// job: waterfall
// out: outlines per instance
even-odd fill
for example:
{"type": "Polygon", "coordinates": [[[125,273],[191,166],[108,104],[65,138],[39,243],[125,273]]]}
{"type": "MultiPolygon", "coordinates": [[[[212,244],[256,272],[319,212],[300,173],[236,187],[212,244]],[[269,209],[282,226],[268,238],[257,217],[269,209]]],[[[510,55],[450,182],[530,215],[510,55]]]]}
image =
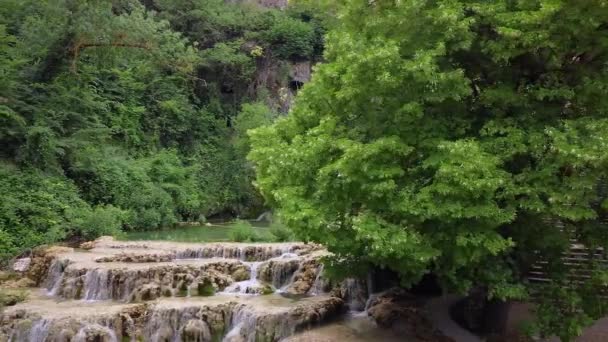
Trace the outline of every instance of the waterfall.
{"type": "Polygon", "coordinates": [[[293,249],[292,245],[286,244],[288,245],[260,245],[246,246],[224,245],[205,246],[200,248],[189,248],[184,250],[176,251],[175,254],[176,259],[204,259],[213,258],[236,259],[247,261],[263,261],[290,253],[293,249]]]}
{"type": "Polygon", "coordinates": [[[265,266],[263,280],[272,282],[273,286],[274,286],[282,291],[293,282],[293,280],[295,273],[300,267],[300,258],[288,256],[291,253],[287,253],[277,260],[270,260],[265,266]],[[271,276],[269,278],[268,272],[271,276]]]}
{"type": "MultiPolygon", "coordinates": [[[[118,338],[113,330],[105,326],[102,326],[98,324],[88,324],[81,328],[71,341],[76,342],[85,342],[95,340],[95,341],[114,342],[118,342],[118,338]],[[107,339],[103,339],[104,336],[107,339]]],[[[38,340],[32,340],[35,341],[40,341],[38,340]]]]}
{"type": "Polygon", "coordinates": [[[49,296],[55,296],[61,288],[61,285],[63,281],[65,268],[66,268],[69,261],[65,260],[54,259],[51,264],[48,270],[46,279],[44,283],[44,287],[45,287],[49,296]]]}
{"type": "Polygon", "coordinates": [[[245,306],[240,306],[242,307],[235,308],[232,314],[231,323],[231,328],[221,342],[256,342],[256,317],[253,311],[249,308],[245,306]]]}
{"type": "Polygon", "coordinates": [[[326,282],[323,275],[324,267],[322,263],[319,267],[316,278],[315,279],[313,285],[309,291],[309,294],[314,295],[312,296],[320,295],[325,293],[324,289],[325,289],[326,282]]]}
{"type": "Polygon", "coordinates": [[[297,254],[288,252],[284,252],[277,258],[281,259],[298,258],[299,256],[297,254]]]}
{"type": "Polygon", "coordinates": [[[258,222],[264,221],[271,222],[272,220],[272,212],[270,211],[265,211],[257,217],[255,221],[258,222]]]}
{"type": "Polygon", "coordinates": [[[230,286],[225,289],[224,292],[231,293],[251,294],[255,294],[258,289],[262,287],[257,278],[258,276],[258,269],[262,262],[244,262],[250,269],[250,277],[248,280],[237,282],[230,286]]]}
{"type": "Polygon", "coordinates": [[[343,296],[348,306],[351,311],[363,311],[365,308],[367,300],[367,291],[366,287],[361,280],[353,278],[348,278],[344,280],[342,285],[343,289],[343,296]]]}
{"type": "MultiPolygon", "coordinates": [[[[143,340],[153,342],[178,341],[211,341],[212,337],[211,328],[207,320],[211,319],[207,316],[210,312],[195,306],[194,307],[180,308],[181,309],[169,308],[157,310],[152,310],[145,326],[143,340]]],[[[217,325],[219,322],[223,330],[224,318],[226,314],[223,309],[211,312],[217,314],[216,318],[220,318],[222,322],[214,321],[216,325],[215,329],[218,329],[217,325]]]]}
{"type": "Polygon", "coordinates": [[[33,324],[28,337],[30,341],[35,341],[44,342],[47,338],[49,334],[51,325],[51,321],[46,319],[42,319],[37,321],[33,324]]]}
{"type": "Polygon", "coordinates": [[[85,281],[84,285],[85,291],[84,299],[88,301],[97,300],[106,300],[112,298],[111,293],[111,289],[109,285],[110,281],[110,271],[103,269],[93,269],[86,272],[85,281]]]}

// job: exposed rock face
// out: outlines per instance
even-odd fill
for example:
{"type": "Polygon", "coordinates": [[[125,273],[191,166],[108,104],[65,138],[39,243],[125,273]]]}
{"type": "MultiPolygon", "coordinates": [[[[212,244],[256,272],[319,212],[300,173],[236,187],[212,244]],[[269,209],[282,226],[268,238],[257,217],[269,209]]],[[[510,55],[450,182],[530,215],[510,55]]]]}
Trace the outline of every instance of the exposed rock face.
{"type": "Polygon", "coordinates": [[[178,251],[176,254],[177,259],[193,259],[216,258],[238,259],[251,262],[256,261],[261,261],[280,256],[291,251],[292,246],[288,245],[278,247],[276,246],[255,245],[247,246],[225,245],[215,245],[196,248],[190,248],[178,251]]]}
{"type": "Polygon", "coordinates": [[[301,262],[299,267],[293,277],[293,280],[285,290],[285,292],[295,295],[301,295],[305,294],[312,288],[315,281],[320,268],[320,261],[315,258],[311,258],[305,260],[301,262]]]}
{"type": "Polygon", "coordinates": [[[343,299],[351,310],[358,311],[363,311],[365,308],[368,296],[367,286],[363,280],[351,278],[348,278],[343,281],[337,286],[332,291],[333,295],[337,296],[343,299]]]}
{"type": "Polygon", "coordinates": [[[29,268],[32,259],[30,258],[23,258],[16,260],[12,267],[15,272],[26,272],[29,268]]]}
{"type": "Polygon", "coordinates": [[[287,284],[300,266],[300,260],[295,258],[289,258],[287,259],[275,259],[262,263],[259,268],[258,273],[258,279],[271,284],[276,288],[280,288],[287,284]]]}
{"type": "Polygon", "coordinates": [[[246,266],[235,260],[213,262],[199,266],[191,265],[175,265],[155,266],[148,268],[96,268],[92,269],[68,267],[52,287],[54,291],[53,295],[68,299],[105,300],[109,299],[129,302],[151,300],[164,296],[170,297],[177,296],[198,295],[196,291],[189,291],[193,288],[197,289],[206,285],[210,285],[217,290],[222,290],[234,282],[232,274],[240,275],[247,271],[246,266]]]}
{"type": "Polygon", "coordinates": [[[25,275],[27,277],[31,279],[38,285],[42,283],[47,277],[51,265],[58,255],[64,253],[68,253],[73,252],[72,248],[54,246],[50,247],[44,247],[38,248],[33,251],[32,259],[29,267],[25,275]]]}
{"type": "Polygon", "coordinates": [[[400,336],[407,336],[418,339],[422,341],[453,342],[453,340],[443,335],[434,329],[431,323],[426,317],[421,304],[416,298],[402,289],[398,288],[393,288],[374,298],[371,298],[367,309],[368,315],[372,317],[379,326],[392,329],[400,336]]]}
{"type": "Polygon", "coordinates": [[[120,254],[96,258],[95,261],[99,263],[115,262],[136,263],[146,263],[163,262],[167,262],[171,261],[175,259],[175,255],[171,253],[155,253],[149,254],[127,253],[120,253],[120,254]]]}
{"type": "Polygon", "coordinates": [[[312,70],[311,63],[310,61],[306,61],[302,62],[296,62],[292,63],[290,70],[290,78],[292,82],[297,82],[303,84],[309,82],[311,78],[311,74],[312,70]]]}
{"type": "MultiPolygon", "coordinates": [[[[73,318],[68,314],[54,318],[41,317],[36,313],[23,310],[14,310],[0,315],[0,338],[16,341],[109,341],[129,340],[158,341],[217,341],[226,336],[226,340],[253,342],[258,341],[278,341],[294,332],[320,322],[340,312],[342,300],[328,297],[314,300],[305,300],[296,304],[289,304],[289,300],[277,298],[267,301],[246,300],[235,297],[226,297],[223,304],[214,299],[209,302],[183,301],[178,303],[161,301],[150,304],[120,307],[111,312],[94,315],[81,315],[77,318],[73,318]],[[273,301],[281,301],[276,306],[273,301]]],[[[74,311],[81,304],[74,302],[74,311]]]]}

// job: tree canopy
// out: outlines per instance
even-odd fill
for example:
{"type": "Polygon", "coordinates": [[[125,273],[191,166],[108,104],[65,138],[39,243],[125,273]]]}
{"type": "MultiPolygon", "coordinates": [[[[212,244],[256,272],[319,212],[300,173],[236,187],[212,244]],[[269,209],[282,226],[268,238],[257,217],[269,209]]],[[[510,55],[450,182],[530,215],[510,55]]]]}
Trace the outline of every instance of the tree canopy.
{"type": "Polygon", "coordinates": [[[429,271],[437,275],[446,288],[463,292],[481,285],[495,298],[522,298],[535,289],[526,280],[526,272],[535,261],[545,259],[552,282],[540,291],[558,293],[540,307],[536,329],[540,334],[556,333],[566,341],[581,333],[581,327],[606,314],[607,304],[593,292],[606,284],[606,270],[593,270],[593,286],[575,286],[561,257],[574,239],[592,248],[607,245],[608,177],[608,2],[601,0],[478,1],[474,0],[412,1],[333,1],[337,19],[326,38],[325,62],[317,66],[312,81],[303,88],[289,116],[251,133],[253,147],[249,158],[256,163],[257,187],[301,238],[324,243],[336,256],[329,264],[351,270],[380,266],[397,272],[405,284],[413,284],[429,271]]]}

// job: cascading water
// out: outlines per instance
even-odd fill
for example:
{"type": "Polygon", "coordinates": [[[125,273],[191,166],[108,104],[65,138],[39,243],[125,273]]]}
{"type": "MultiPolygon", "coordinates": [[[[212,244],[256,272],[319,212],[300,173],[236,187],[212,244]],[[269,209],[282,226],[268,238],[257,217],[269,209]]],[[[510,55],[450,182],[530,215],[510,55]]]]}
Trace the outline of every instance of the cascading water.
{"type": "Polygon", "coordinates": [[[318,270],[317,275],[313,284],[313,285],[309,291],[309,294],[315,296],[320,295],[325,293],[326,281],[323,274],[324,270],[324,266],[325,265],[321,264],[318,270]]]}
{"type": "Polygon", "coordinates": [[[344,280],[342,285],[343,289],[343,296],[348,306],[351,311],[363,311],[365,308],[368,296],[366,286],[362,280],[352,278],[348,278],[344,280]]]}
{"type": "Polygon", "coordinates": [[[207,246],[199,248],[189,248],[175,252],[176,259],[202,259],[213,258],[236,259],[247,261],[263,261],[283,255],[292,251],[293,247],[290,245],[281,246],[273,245],[266,246],[262,245],[244,246],[222,245],[215,245],[213,246],[207,246]]]}
{"type": "Polygon", "coordinates": [[[222,340],[228,342],[278,341],[338,313],[342,307],[342,299],[329,296],[306,298],[306,294],[314,296],[323,295],[323,279],[317,247],[303,244],[203,244],[199,246],[159,244],[156,250],[152,244],[137,251],[127,249],[112,251],[110,246],[86,252],[76,251],[63,253],[50,264],[43,285],[48,294],[64,299],[58,302],[50,298],[36,299],[22,309],[17,307],[0,315],[0,341],[20,342],[24,341],[49,342],[70,340],[76,342],[96,341],[113,342],[127,339],[151,341],[197,341],[222,340]],[[163,261],[145,261],[148,255],[159,255],[165,253],[182,260],[163,261]],[[271,294],[276,288],[292,286],[295,280],[299,283],[285,292],[294,296],[271,294]],[[206,290],[210,284],[221,293],[221,297],[210,295],[206,290]],[[192,298],[180,298],[191,291],[192,298]],[[215,259],[213,260],[183,260],[187,259],[215,259]]]}
{"type": "Polygon", "coordinates": [[[57,295],[63,281],[65,268],[67,267],[68,261],[66,260],[54,259],[51,264],[48,270],[46,279],[44,283],[48,295],[53,296],[57,295]]]}
{"type": "Polygon", "coordinates": [[[47,338],[49,334],[49,330],[51,325],[51,321],[49,320],[43,319],[34,323],[30,331],[29,336],[28,336],[30,341],[45,341],[47,338]]]}
{"type": "Polygon", "coordinates": [[[299,260],[294,260],[294,263],[287,263],[271,265],[272,281],[273,285],[277,288],[280,293],[284,292],[289,285],[293,283],[296,271],[299,269],[299,260]]]}
{"type": "MultiPolygon", "coordinates": [[[[77,334],[73,337],[71,341],[74,342],[102,341],[107,342],[118,342],[118,339],[114,331],[108,327],[97,324],[87,324],[80,329],[77,334]]],[[[33,340],[36,341],[45,341],[43,340],[33,340]]]]}
{"type": "Polygon", "coordinates": [[[248,307],[240,307],[233,312],[230,325],[231,327],[229,331],[223,339],[222,342],[255,342],[256,338],[255,329],[256,331],[256,316],[248,307]]]}
{"type": "Polygon", "coordinates": [[[244,262],[249,267],[250,271],[250,276],[248,280],[237,282],[230,286],[226,288],[224,292],[229,293],[253,294],[257,293],[262,286],[258,280],[258,269],[262,262],[244,262]]]}
{"type": "Polygon", "coordinates": [[[111,293],[111,288],[109,283],[110,277],[110,272],[105,269],[93,269],[87,271],[85,277],[85,281],[84,285],[85,291],[84,299],[88,301],[101,300],[106,300],[112,298],[111,293]]]}

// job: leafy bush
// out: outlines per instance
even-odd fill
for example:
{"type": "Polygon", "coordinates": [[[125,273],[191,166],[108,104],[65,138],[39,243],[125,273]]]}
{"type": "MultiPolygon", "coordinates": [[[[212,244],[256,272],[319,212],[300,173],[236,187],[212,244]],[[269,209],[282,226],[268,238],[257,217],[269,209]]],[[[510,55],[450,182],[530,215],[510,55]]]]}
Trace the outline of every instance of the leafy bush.
{"type": "Polygon", "coordinates": [[[279,223],[273,223],[270,227],[270,233],[272,237],[272,240],[276,242],[286,242],[293,241],[295,238],[293,232],[287,227],[279,223]]]}
{"type": "Polygon", "coordinates": [[[5,259],[22,251],[42,244],[51,243],[67,237],[79,229],[79,222],[82,222],[83,216],[90,208],[79,196],[76,187],[68,180],[61,177],[50,176],[35,170],[19,170],[9,165],[0,163],[0,191],[3,197],[0,203],[0,259],[5,259]]]}
{"type": "Polygon", "coordinates": [[[120,235],[122,226],[127,214],[127,212],[111,205],[104,206],[98,206],[89,211],[82,219],[80,224],[79,235],[86,239],[93,239],[101,236],[108,235],[113,236],[120,235]]]}
{"type": "Polygon", "coordinates": [[[261,240],[259,236],[253,227],[249,222],[242,220],[238,220],[240,221],[235,222],[232,229],[229,234],[230,240],[236,242],[253,242],[261,240]]]}
{"type": "Polygon", "coordinates": [[[288,17],[278,17],[269,30],[262,34],[262,39],[269,43],[275,56],[282,59],[302,59],[309,58],[312,54],[314,49],[315,35],[313,27],[307,23],[288,17]]]}

